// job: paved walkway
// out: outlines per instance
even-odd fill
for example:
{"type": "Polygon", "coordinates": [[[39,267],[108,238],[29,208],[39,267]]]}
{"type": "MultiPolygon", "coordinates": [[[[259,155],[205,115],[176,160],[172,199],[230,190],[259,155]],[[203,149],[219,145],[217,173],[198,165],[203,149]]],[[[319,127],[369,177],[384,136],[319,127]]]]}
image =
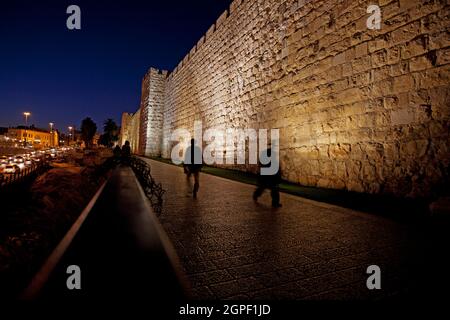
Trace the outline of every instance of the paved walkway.
{"type": "Polygon", "coordinates": [[[172,241],[193,287],[194,297],[198,299],[373,299],[403,296],[411,290],[408,275],[414,269],[413,263],[421,253],[414,246],[414,235],[410,227],[402,225],[387,219],[285,194],[281,195],[282,208],[273,210],[270,206],[270,192],[266,192],[257,204],[252,201],[253,186],[201,173],[198,200],[193,200],[182,168],[146,159],[151,165],[153,177],[166,189],[163,210],[160,220],[169,237],[172,241]],[[366,268],[373,264],[380,266],[382,274],[382,290],[368,290],[366,286],[366,268]]]}

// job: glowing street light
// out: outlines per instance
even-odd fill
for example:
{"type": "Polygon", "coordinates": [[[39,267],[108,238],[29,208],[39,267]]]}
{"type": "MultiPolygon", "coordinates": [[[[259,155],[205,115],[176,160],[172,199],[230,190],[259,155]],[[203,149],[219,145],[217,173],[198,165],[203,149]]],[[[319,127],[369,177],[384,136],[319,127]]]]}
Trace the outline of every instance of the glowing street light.
{"type": "Polygon", "coordinates": [[[23,112],[23,114],[25,117],[26,126],[25,127],[25,137],[24,142],[26,146],[27,138],[27,131],[28,121],[28,117],[32,115],[31,114],[30,112],[23,112]]]}
{"type": "Polygon", "coordinates": [[[49,124],[50,126],[50,145],[53,146],[54,144],[53,129],[54,123],[50,122],[49,124]]]}
{"type": "Polygon", "coordinates": [[[26,127],[28,122],[28,117],[32,114],[29,112],[23,112],[23,114],[25,117],[26,127]]]}
{"type": "Polygon", "coordinates": [[[70,146],[70,139],[72,135],[72,133],[73,127],[71,126],[68,127],[69,131],[69,140],[68,138],[69,143],[68,143],[70,146]]]}

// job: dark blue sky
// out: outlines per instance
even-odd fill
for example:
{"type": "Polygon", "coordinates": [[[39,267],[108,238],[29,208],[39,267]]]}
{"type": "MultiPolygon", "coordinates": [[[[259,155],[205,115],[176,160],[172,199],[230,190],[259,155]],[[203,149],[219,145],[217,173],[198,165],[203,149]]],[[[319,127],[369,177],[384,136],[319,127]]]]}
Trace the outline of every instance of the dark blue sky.
{"type": "Polygon", "coordinates": [[[23,110],[32,112],[29,123],[45,129],[50,121],[55,123],[55,127],[63,131],[70,125],[80,126],[81,120],[88,116],[93,118],[99,129],[106,118],[114,118],[119,124],[122,111],[137,111],[140,98],[141,80],[147,69],[151,66],[172,71],[209,27],[230,4],[232,0],[187,0],[135,1],[131,0],[85,1],[76,0],[64,1],[14,1],[3,1],[0,7],[0,126],[16,126],[24,123],[23,110]],[[81,7],[81,30],[67,30],[66,25],[66,9],[71,3],[81,7]]]}

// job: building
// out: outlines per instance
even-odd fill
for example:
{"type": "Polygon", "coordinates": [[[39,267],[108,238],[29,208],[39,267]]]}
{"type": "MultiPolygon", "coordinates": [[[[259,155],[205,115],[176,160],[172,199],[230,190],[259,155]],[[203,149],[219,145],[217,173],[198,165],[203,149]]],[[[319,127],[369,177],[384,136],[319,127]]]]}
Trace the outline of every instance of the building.
{"type": "Polygon", "coordinates": [[[49,131],[42,129],[37,128],[33,126],[29,127],[20,126],[15,128],[8,128],[7,136],[14,141],[29,144],[36,148],[54,147],[59,145],[58,130],[49,131]]]}

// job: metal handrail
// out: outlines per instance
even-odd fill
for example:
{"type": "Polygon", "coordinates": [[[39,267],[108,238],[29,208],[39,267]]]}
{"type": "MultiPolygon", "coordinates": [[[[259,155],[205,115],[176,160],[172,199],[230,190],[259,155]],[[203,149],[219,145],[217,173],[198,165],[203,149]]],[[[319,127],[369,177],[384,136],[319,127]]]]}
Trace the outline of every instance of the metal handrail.
{"type": "Polygon", "coordinates": [[[163,196],[165,192],[163,188],[161,183],[157,183],[154,179],[151,174],[151,168],[149,164],[136,156],[133,156],[124,161],[132,168],[138,179],[143,189],[151,204],[153,209],[158,216],[162,213],[163,201],[163,196]]]}

